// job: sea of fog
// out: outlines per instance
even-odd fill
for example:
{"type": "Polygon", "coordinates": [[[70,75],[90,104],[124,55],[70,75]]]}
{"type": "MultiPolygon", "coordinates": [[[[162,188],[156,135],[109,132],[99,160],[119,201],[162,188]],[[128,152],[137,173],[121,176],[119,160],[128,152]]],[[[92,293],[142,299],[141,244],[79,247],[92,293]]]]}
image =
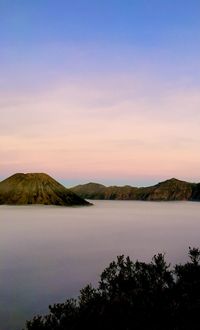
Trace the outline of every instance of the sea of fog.
{"type": "Polygon", "coordinates": [[[1,299],[0,310],[0,330],[20,330],[24,325],[26,319],[32,318],[34,314],[47,312],[48,305],[57,302],[62,302],[68,297],[76,297],[80,289],[88,283],[96,284],[103,269],[118,255],[124,254],[144,261],[150,261],[153,255],[159,252],[166,253],[166,257],[172,264],[187,261],[188,246],[200,246],[200,203],[188,202],[152,202],[130,201],[93,201],[94,206],[88,207],[75,207],[71,208],[47,206],[0,206],[0,295],[1,299]]]}

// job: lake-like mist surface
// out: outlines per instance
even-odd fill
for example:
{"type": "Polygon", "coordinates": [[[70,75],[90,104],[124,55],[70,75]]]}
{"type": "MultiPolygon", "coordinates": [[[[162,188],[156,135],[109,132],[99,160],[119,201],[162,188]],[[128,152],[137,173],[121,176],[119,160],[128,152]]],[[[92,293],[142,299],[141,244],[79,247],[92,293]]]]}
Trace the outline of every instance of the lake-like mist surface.
{"type": "Polygon", "coordinates": [[[128,255],[135,259],[150,261],[152,256],[159,252],[165,252],[167,258],[172,264],[186,261],[189,246],[200,246],[200,203],[186,202],[149,202],[127,201],[93,201],[94,206],[88,207],[71,208],[47,206],[0,206],[0,295],[1,299],[0,312],[0,330],[17,330],[23,327],[26,319],[30,319],[35,313],[46,313],[49,303],[62,302],[67,298],[77,296],[80,289],[88,283],[96,284],[102,271],[116,256],[121,254],[128,255]]]}

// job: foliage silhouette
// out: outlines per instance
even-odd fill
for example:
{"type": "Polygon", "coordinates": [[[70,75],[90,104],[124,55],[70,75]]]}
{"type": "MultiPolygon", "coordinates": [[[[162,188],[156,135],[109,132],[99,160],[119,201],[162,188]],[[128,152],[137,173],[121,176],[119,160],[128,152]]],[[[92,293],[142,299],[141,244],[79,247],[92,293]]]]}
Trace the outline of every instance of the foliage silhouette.
{"type": "Polygon", "coordinates": [[[31,321],[27,321],[25,330],[78,330],[82,329],[93,330],[142,330],[140,329],[165,330],[200,329],[199,323],[200,303],[200,250],[197,248],[189,248],[189,261],[183,265],[176,265],[173,270],[166,262],[163,254],[155,255],[150,263],[136,262],[131,261],[129,257],[118,256],[116,261],[111,262],[101,275],[98,287],[94,288],[90,285],[88,285],[80,291],[80,296],[76,299],[68,299],[65,303],[49,306],[50,312],[47,316],[36,316],[31,321]]]}

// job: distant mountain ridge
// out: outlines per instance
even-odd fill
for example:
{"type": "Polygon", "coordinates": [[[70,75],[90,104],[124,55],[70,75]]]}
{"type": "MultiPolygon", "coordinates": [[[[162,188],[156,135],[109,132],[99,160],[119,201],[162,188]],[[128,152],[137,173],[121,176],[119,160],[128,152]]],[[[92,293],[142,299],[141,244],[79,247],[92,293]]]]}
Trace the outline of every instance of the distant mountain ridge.
{"type": "Polygon", "coordinates": [[[108,187],[101,184],[95,183],[89,183],[76,186],[70,189],[81,197],[88,199],[116,200],[132,200],[167,201],[171,201],[175,200],[179,201],[183,200],[188,201],[200,201],[200,183],[191,183],[184,181],[179,180],[175,178],[171,178],[152,186],[139,188],[137,187],[133,187],[128,185],[124,186],[110,186],[108,187]]]}
{"type": "Polygon", "coordinates": [[[89,203],[80,197],[70,190],[66,188],[51,177],[44,173],[17,173],[0,182],[0,205],[4,204],[9,205],[17,205],[38,204],[53,205],[68,206],[89,205],[89,203]]]}

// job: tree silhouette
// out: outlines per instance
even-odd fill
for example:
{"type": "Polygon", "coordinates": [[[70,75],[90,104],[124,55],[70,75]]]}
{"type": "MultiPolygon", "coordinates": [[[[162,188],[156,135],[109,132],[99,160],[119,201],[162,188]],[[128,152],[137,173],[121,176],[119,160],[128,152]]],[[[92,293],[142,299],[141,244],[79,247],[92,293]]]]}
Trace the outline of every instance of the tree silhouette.
{"type": "Polygon", "coordinates": [[[164,255],[159,253],[153,257],[151,263],[146,263],[137,261],[133,262],[129,257],[118,256],[116,261],[111,262],[109,266],[102,272],[99,283],[97,288],[88,285],[80,291],[80,296],[76,299],[69,299],[65,303],[49,306],[50,313],[45,316],[40,316],[34,317],[31,321],[27,321],[26,326],[26,330],[78,330],[82,329],[93,330],[139,330],[144,329],[161,330],[166,330],[199,329],[200,297],[200,250],[197,248],[189,248],[189,261],[183,265],[176,265],[173,270],[166,262],[164,255]]]}

